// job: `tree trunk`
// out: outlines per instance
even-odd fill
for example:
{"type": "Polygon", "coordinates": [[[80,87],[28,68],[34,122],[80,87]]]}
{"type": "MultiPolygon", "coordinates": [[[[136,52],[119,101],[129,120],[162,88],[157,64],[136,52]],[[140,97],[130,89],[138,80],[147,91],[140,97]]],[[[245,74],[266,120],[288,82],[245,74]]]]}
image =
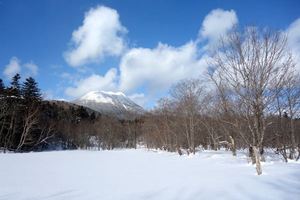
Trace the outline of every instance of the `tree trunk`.
{"type": "Polygon", "coordinates": [[[290,121],[291,131],[291,146],[290,155],[290,159],[294,159],[296,157],[295,154],[296,148],[295,133],[294,121],[292,117],[291,117],[290,121]]]}
{"type": "Polygon", "coordinates": [[[255,164],[256,162],[254,151],[253,147],[251,145],[249,148],[249,157],[251,158],[252,164],[255,164]]]}
{"type": "Polygon", "coordinates": [[[194,133],[195,135],[194,130],[194,121],[193,116],[190,116],[189,122],[190,130],[190,145],[191,143],[190,149],[193,154],[195,154],[195,139],[194,135],[195,137],[194,133]]]}
{"type": "Polygon", "coordinates": [[[234,156],[238,155],[236,153],[236,145],[234,140],[232,136],[229,136],[231,141],[231,149],[233,156],[234,156]]]}
{"type": "Polygon", "coordinates": [[[258,148],[255,146],[253,146],[253,152],[255,157],[256,169],[258,175],[261,175],[262,173],[262,171],[260,159],[260,155],[259,148],[258,148]]]}
{"type": "Polygon", "coordinates": [[[264,151],[263,147],[260,147],[259,149],[260,157],[260,161],[265,162],[265,158],[264,151]]]}

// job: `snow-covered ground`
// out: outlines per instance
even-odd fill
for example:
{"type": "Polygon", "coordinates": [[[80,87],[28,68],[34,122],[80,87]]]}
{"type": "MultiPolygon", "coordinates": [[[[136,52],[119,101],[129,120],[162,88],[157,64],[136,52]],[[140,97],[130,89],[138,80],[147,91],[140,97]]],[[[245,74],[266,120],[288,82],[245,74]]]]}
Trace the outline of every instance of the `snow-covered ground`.
{"type": "Polygon", "coordinates": [[[250,199],[273,199],[300,200],[300,162],[285,163],[267,156],[267,162],[263,164],[263,175],[259,176],[256,175],[254,166],[247,163],[247,157],[242,152],[235,158],[231,156],[230,152],[222,151],[215,152],[211,151],[201,152],[193,156],[180,156],[174,153],[148,151],[141,149],[136,150],[93,151],[65,151],[17,154],[12,153],[6,154],[0,153],[0,199],[18,200],[22,199],[39,200],[69,200],[73,199],[84,200],[138,200],[142,199],[149,200],[154,199],[165,200],[174,199],[178,200],[219,199],[241,200],[250,199]]]}

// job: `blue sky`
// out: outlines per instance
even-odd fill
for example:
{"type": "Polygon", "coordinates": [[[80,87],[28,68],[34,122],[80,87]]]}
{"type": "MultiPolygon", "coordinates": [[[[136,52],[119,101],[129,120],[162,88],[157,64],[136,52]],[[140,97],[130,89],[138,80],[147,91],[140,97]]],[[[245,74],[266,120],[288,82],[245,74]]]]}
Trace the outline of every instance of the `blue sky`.
{"type": "Polygon", "coordinates": [[[205,61],[209,56],[209,48],[215,44],[218,37],[227,33],[235,26],[241,27],[250,26],[268,27],[290,32],[292,36],[291,47],[296,54],[299,52],[300,30],[300,1],[295,0],[257,1],[259,0],[245,1],[230,0],[224,1],[175,1],[164,0],[152,1],[148,0],[108,1],[96,1],[34,0],[0,0],[0,77],[7,83],[14,72],[20,72],[23,77],[32,76],[37,80],[46,98],[62,98],[71,100],[91,90],[104,90],[121,91],[140,104],[149,108],[153,106],[158,98],[165,95],[172,84],[184,78],[191,78],[199,76],[204,73],[207,66],[205,61]]]}

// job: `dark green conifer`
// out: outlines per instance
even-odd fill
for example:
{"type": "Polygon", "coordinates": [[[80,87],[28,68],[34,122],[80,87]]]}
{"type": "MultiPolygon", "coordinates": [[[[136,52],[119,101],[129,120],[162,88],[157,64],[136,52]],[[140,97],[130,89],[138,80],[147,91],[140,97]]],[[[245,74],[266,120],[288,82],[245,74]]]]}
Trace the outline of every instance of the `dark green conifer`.
{"type": "Polygon", "coordinates": [[[42,96],[38,87],[38,85],[36,81],[31,77],[30,77],[26,79],[22,86],[22,92],[23,98],[27,101],[40,101],[42,100],[42,96]]]}

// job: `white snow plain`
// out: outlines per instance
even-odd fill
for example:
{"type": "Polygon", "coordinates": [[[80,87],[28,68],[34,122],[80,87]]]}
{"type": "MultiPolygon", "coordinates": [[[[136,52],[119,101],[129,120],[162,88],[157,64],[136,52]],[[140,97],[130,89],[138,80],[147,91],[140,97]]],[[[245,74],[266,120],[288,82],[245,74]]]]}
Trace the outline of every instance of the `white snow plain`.
{"type": "Polygon", "coordinates": [[[275,200],[279,199],[294,200],[300,200],[300,162],[283,163],[278,157],[267,157],[267,161],[263,165],[263,175],[257,177],[255,167],[247,162],[247,157],[245,153],[239,152],[238,157],[233,157],[229,151],[203,151],[191,156],[180,156],[175,153],[139,149],[135,150],[92,151],[61,151],[34,153],[0,153],[0,200],[30,200],[131,200],[151,200],[155,199],[164,200],[193,200],[220,199],[239,200],[254,199],[275,200]]]}

